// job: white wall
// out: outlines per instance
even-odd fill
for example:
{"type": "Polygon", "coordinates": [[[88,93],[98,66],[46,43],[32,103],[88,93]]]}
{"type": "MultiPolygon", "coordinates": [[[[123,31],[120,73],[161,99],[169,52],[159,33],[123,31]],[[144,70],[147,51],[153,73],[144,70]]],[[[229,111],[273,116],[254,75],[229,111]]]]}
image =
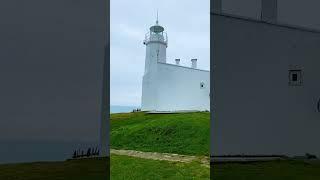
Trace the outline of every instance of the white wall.
{"type": "Polygon", "coordinates": [[[166,62],[166,45],[161,43],[151,42],[146,46],[146,50],[145,67],[145,74],[149,73],[149,71],[154,71],[154,67],[157,65],[157,61],[162,62],[166,62]]]}
{"type": "Polygon", "coordinates": [[[156,68],[154,68],[153,71],[149,71],[148,73],[143,76],[142,87],[141,105],[141,109],[144,111],[149,111],[156,110],[157,98],[157,91],[156,72],[156,68]]]}
{"type": "Polygon", "coordinates": [[[306,153],[311,153],[320,156],[320,146],[318,142],[320,135],[320,114],[317,110],[317,102],[320,97],[320,33],[307,31],[225,16],[219,15],[213,15],[213,49],[212,53],[214,62],[214,101],[215,107],[214,112],[211,154],[216,155],[245,154],[252,155],[261,154],[268,155],[272,154],[281,155],[302,155],[306,153]],[[288,86],[288,70],[295,65],[299,66],[303,71],[303,86],[288,86]]]}
{"type": "Polygon", "coordinates": [[[157,105],[156,110],[161,111],[166,111],[189,110],[210,110],[210,99],[209,95],[210,91],[210,72],[208,71],[199,70],[185,67],[162,63],[158,63],[156,84],[157,88],[157,105]],[[200,87],[200,82],[204,82],[205,86],[202,90],[200,87]]]}

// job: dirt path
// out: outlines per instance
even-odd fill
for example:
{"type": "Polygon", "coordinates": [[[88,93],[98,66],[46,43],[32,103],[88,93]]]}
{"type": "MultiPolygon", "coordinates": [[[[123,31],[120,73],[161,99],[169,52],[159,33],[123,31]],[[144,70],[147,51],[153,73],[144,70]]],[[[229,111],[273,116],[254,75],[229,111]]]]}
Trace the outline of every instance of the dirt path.
{"type": "Polygon", "coordinates": [[[166,153],[150,152],[146,152],[130,150],[118,150],[112,149],[110,150],[111,154],[122,155],[141,158],[145,159],[160,160],[176,162],[189,163],[195,161],[199,162],[200,163],[204,166],[208,167],[210,166],[210,162],[209,157],[201,156],[191,156],[175,154],[166,153]]]}

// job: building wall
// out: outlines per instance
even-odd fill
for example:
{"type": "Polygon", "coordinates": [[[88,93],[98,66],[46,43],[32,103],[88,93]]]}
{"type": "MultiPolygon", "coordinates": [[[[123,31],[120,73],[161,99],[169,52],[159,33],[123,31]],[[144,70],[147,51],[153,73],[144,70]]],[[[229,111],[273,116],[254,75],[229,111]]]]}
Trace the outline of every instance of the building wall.
{"type": "Polygon", "coordinates": [[[161,43],[151,42],[146,47],[146,51],[145,68],[145,74],[149,73],[149,71],[153,72],[156,65],[157,66],[157,61],[166,63],[166,45],[161,43]]]}
{"type": "Polygon", "coordinates": [[[144,111],[149,111],[156,110],[157,106],[156,107],[157,101],[157,91],[156,72],[157,68],[153,68],[151,72],[150,70],[147,74],[144,74],[142,84],[141,109],[144,111]]]}
{"type": "Polygon", "coordinates": [[[214,113],[211,154],[216,155],[247,154],[252,155],[268,155],[272,154],[281,155],[302,155],[306,153],[311,153],[320,156],[320,144],[316,142],[320,136],[320,113],[317,109],[317,103],[320,97],[320,33],[286,27],[215,14],[212,15],[213,29],[213,63],[214,89],[214,113]],[[289,86],[289,70],[295,68],[301,69],[303,74],[303,86],[289,86]]]}
{"type": "Polygon", "coordinates": [[[184,67],[175,65],[162,63],[157,63],[157,76],[156,80],[157,92],[156,110],[161,111],[167,111],[190,110],[210,110],[210,99],[209,95],[210,91],[210,72],[208,71],[201,70],[184,67]],[[204,84],[204,88],[200,88],[200,84],[202,81],[204,84]]]}
{"type": "MultiPolygon", "coordinates": [[[[290,24],[298,26],[308,27],[311,28],[320,29],[319,19],[320,13],[318,9],[320,5],[320,0],[277,0],[278,8],[278,21],[286,24],[290,24]]],[[[221,3],[222,12],[230,14],[259,19],[261,19],[261,9],[262,1],[260,0],[215,0],[212,2],[221,3]]]]}

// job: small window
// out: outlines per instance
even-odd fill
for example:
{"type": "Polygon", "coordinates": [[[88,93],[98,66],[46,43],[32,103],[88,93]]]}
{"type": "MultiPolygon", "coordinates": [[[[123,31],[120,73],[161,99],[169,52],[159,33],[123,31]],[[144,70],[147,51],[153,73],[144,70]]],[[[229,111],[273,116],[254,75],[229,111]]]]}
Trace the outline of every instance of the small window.
{"type": "Polygon", "coordinates": [[[294,82],[298,81],[298,74],[297,73],[293,73],[292,76],[292,81],[294,82]]]}
{"type": "Polygon", "coordinates": [[[317,103],[317,108],[318,112],[320,112],[320,97],[317,103]]]}
{"type": "Polygon", "coordinates": [[[206,83],[202,82],[200,84],[200,89],[204,89],[205,88],[205,84],[206,83]]]}
{"type": "Polygon", "coordinates": [[[302,84],[302,70],[289,70],[289,85],[292,86],[301,86],[302,84]]]}

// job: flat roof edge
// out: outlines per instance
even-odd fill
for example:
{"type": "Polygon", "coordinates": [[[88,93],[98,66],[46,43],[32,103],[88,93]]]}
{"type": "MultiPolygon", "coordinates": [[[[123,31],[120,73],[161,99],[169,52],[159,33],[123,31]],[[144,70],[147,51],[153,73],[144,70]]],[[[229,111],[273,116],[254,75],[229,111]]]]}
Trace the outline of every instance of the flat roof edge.
{"type": "Polygon", "coordinates": [[[214,11],[209,13],[211,14],[210,15],[222,16],[236,19],[240,19],[241,20],[254,22],[259,23],[267,24],[275,26],[282,27],[295,30],[303,31],[307,32],[316,33],[320,34],[320,30],[317,29],[300,26],[287,24],[278,22],[274,22],[264,21],[257,19],[254,18],[237,15],[220,12],[214,11]]]}
{"type": "Polygon", "coordinates": [[[193,68],[185,66],[183,66],[174,64],[159,62],[157,62],[157,63],[165,65],[173,66],[183,68],[194,70],[207,72],[211,72],[209,70],[205,70],[201,69],[193,68]]]}

